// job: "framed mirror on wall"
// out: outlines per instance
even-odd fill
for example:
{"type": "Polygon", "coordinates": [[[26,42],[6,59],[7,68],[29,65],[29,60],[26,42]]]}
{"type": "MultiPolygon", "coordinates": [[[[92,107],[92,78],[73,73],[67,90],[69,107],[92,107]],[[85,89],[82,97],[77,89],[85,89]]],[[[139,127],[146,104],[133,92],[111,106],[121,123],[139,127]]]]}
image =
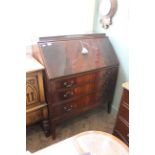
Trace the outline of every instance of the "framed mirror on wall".
{"type": "Polygon", "coordinates": [[[112,19],[116,12],[117,8],[117,0],[101,0],[100,3],[99,7],[99,11],[101,18],[100,17],[100,22],[102,25],[102,27],[106,29],[109,28],[109,27],[112,23],[112,19]]]}

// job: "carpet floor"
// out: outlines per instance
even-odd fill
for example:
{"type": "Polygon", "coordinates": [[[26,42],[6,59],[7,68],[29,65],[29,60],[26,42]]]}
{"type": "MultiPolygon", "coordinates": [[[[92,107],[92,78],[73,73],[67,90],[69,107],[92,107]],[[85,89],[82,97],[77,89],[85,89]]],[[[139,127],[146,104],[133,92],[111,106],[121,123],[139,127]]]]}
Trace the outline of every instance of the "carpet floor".
{"type": "Polygon", "coordinates": [[[33,153],[48,146],[58,142],[65,139],[82,132],[91,130],[104,131],[102,132],[112,133],[116,118],[116,114],[115,112],[111,112],[109,115],[106,110],[101,108],[97,108],[97,109],[92,110],[89,112],[81,115],[72,119],[66,121],[62,124],[57,127],[56,132],[56,136],[57,136],[55,140],[52,139],[52,136],[48,137],[45,137],[45,136],[40,123],[35,124],[28,127],[27,126],[26,133],[26,150],[27,150],[33,153]]]}

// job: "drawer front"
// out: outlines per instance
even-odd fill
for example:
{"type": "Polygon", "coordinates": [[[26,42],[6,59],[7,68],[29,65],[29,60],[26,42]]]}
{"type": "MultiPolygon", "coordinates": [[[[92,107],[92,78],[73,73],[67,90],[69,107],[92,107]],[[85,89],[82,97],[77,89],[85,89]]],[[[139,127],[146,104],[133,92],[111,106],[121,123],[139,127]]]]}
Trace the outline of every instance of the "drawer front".
{"type": "Polygon", "coordinates": [[[117,133],[118,133],[120,139],[122,139],[124,141],[129,142],[129,126],[127,121],[126,123],[126,119],[125,121],[122,117],[119,116],[119,117],[116,124],[114,132],[115,131],[117,133]]]}
{"type": "Polygon", "coordinates": [[[127,103],[122,101],[119,111],[119,115],[123,117],[128,123],[129,121],[129,108],[127,104],[125,104],[127,103]]]}
{"type": "Polygon", "coordinates": [[[91,72],[90,74],[88,74],[76,77],[70,77],[72,78],[68,77],[60,80],[56,80],[55,84],[56,84],[55,88],[57,89],[72,88],[78,85],[80,85],[84,83],[86,83],[93,80],[93,77],[91,72]]]}
{"type": "Polygon", "coordinates": [[[105,77],[105,80],[108,75],[108,71],[110,70],[106,69],[103,69],[105,70],[95,71],[94,71],[90,73],[83,75],[82,75],[75,77],[70,77],[72,78],[68,77],[60,80],[56,80],[55,83],[55,88],[58,89],[72,88],[78,86],[78,85],[82,85],[86,83],[88,83],[94,81],[98,81],[100,79],[104,79],[105,77]]]}
{"type": "Polygon", "coordinates": [[[52,118],[56,118],[59,117],[57,118],[66,117],[64,116],[68,115],[81,112],[86,108],[94,104],[97,104],[95,103],[102,99],[102,94],[98,92],[97,93],[93,93],[89,95],[81,97],[75,100],[62,104],[55,105],[50,108],[50,113],[52,118]]]}
{"type": "Polygon", "coordinates": [[[62,101],[76,97],[85,95],[86,94],[93,92],[97,90],[103,91],[104,87],[105,80],[104,82],[104,80],[100,80],[96,82],[94,82],[94,81],[90,83],[80,86],[74,87],[76,88],[71,88],[66,90],[62,90],[56,91],[55,92],[53,95],[53,103],[57,102],[62,101]]]}
{"type": "Polygon", "coordinates": [[[52,107],[51,114],[52,118],[54,118],[66,115],[70,115],[72,113],[76,112],[76,111],[78,108],[78,103],[76,102],[72,103],[74,102],[70,102],[68,103],[67,103],[60,105],[52,107]]]}

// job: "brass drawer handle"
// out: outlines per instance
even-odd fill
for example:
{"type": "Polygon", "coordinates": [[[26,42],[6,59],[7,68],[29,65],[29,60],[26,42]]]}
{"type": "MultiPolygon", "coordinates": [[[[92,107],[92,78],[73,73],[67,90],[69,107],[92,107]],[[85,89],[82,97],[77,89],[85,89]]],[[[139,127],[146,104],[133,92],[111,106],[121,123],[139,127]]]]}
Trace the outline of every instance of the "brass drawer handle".
{"type": "Polygon", "coordinates": [[[65,82],[62,84],[66,87],[68,84],[69,83],[65,82]]]}
{"type": "Polygon", "coordinates": [[[73,107],[72,105],[69,107],[64,107],[64,110],[67,112],[71,111],[73,107]]]}
{"type": "Polygon", "coordinates": [[[63,87],[69,88],[73,86],[74,85],[74,81],[72,80],[69,84],[66,80],[63,85],[65,86],[63,87]]]}
{"type": "Polygon", "coordinates": [[[69,91],[67,92],[63,95],[65,99],[66,98],[73,96],[74,94],[75,93],[69,91]]]}

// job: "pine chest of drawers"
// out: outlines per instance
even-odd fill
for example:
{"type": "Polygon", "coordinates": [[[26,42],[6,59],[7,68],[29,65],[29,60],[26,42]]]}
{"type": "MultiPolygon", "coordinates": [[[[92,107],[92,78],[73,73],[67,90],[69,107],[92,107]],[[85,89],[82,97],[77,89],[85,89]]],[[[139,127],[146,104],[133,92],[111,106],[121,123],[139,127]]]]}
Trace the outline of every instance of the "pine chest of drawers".
{"type": "Polygon", "coordinates": [[[113,134],[119,138],[123,141],[128,145],[129,145],[129,91],[128,82],[127,82],[123,84],[123,92],[120,105],[118,114],[114,129],[113,134]]]}
{"type": "Polygon", "coordinates": [[[109,113],[111,109],[111,104],[113,96],[117,75],[119,65],[118,60],[112,47],[107,37],[103,34],[90,34],[86,35],[74,35],[68,36],[46,37],[41,38],[36,47],[34,46],[33,54],[36,59],[42,63],[45,67],[45,72],[44,76],[45,84],[45,91],[46,97],[48,104],[49,114],[50,128],[54,139],[55,137],[55,129],[57,125],[65,120],[73,117],[103,104],[107,104],[108,109],[109,113]]]}

